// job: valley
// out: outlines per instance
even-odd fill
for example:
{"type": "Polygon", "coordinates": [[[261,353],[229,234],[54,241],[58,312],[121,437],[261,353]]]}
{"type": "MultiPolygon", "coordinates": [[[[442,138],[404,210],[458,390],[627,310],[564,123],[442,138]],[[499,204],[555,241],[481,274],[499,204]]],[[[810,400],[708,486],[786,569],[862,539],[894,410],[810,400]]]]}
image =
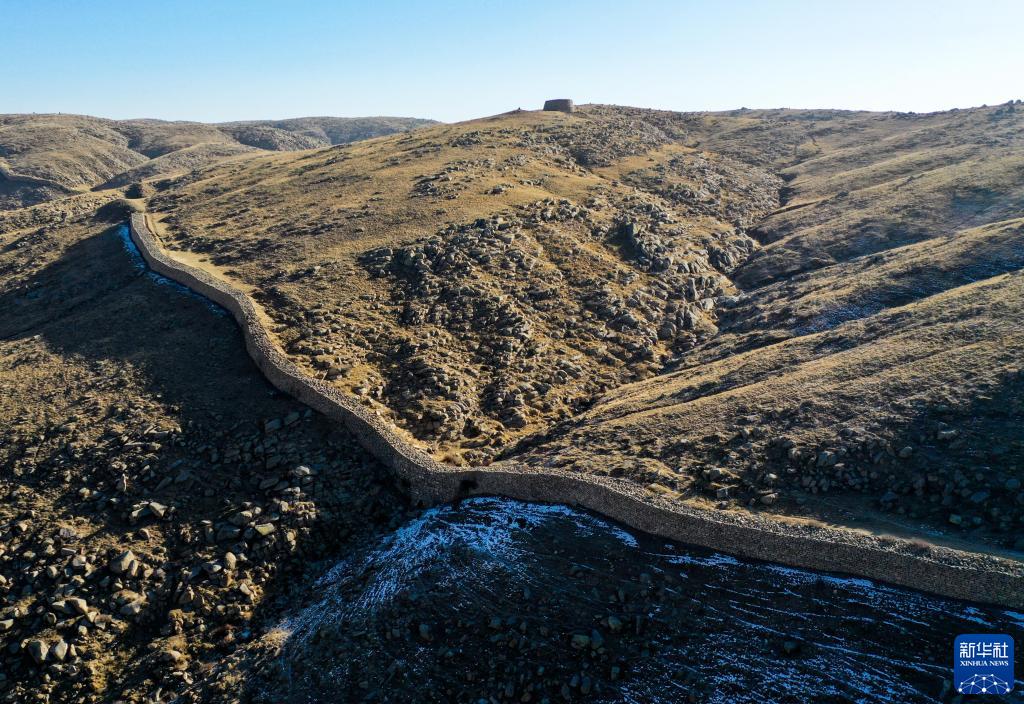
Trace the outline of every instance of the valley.
{"type": "Polygon", "coordinates": [[[796,109],[682,113],[603,105],[580,105],[572,112],[519,110],[451,125],[403,118],[310,118],[206,124],[43,115],[0,116],[0,697],[10,701],[346,701],[549,701],[652,700],[663,685],[690,701],[733,701],[786,679],[797,694],[860,702],[880,678],[904,683],[908,701],[950,700],[945,641],[979,621],[992,628],[1018,628],[1024,520],[1024,348],[1024,105],[1010,104],[926,114],[796,109]],[[135,218],[148,225],[154,249],[252,304],[258,329],[300,378],[349,404],[383,430],[369,437],[283,391],[227,311],[148,265],[129,229],[135,218]],[[710,637],[713,623],[750,662],[741,682],[691,662],[710,637]],[[870,651],[889,637],[919,644],[915,655],[881,666],[870,651]],[[820,679],[822,664],[843,651],[847,675],[820,679]],[[556,505],[482,497],[493,486],[556,505]],[[834,635],[856,624],[859,640],[845,644],[834,635]],[[816,572],[775,565],[812,562],[816,572]],[[880,581],[946,594],[929,596],[880,581]],[[605,519],[583,509],[609,505],[605,519]],[[422,497],[456,501],[433,508],[422,497]]]}

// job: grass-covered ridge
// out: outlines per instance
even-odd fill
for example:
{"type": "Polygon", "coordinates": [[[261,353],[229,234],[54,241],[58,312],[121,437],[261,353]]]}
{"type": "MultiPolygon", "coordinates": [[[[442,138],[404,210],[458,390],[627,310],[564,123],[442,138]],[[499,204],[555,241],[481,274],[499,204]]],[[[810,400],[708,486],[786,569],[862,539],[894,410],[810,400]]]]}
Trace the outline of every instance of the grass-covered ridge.
{"type": "Polygon", "coordinates": [[[149,176],[183,173],[230,156],[257,150],[290,150],[315,148],[409,130],[433,121],[410,118],[383,117],[353,118],[302,118],[291,120],[212,124],[182,121],[173,122],[147,119],[115,120],[68,114],[0,114],[0,210],[30,205],[84,190],[126,186],[149,176]]]}
{"type": "Polygon", "coordinates": [[[306,371],[350,392],[442,461],[473,465],[507,457],[632,478],[661,495],[725,510],[753,508],[848,524],[860,516],[871,531],[915,532],[921,520],[935,530],[970,531],[1009,548],[1022,523],[1019,340],[1021,313],[1022,108],[1012,104],[926,115],[791,110],[689,114],[589,105],[573,114],[518,112],[313,152],[245,157],[158,184],[149,202],[167,245],[245,290],[264,308],[279,343],[306,371]]]}

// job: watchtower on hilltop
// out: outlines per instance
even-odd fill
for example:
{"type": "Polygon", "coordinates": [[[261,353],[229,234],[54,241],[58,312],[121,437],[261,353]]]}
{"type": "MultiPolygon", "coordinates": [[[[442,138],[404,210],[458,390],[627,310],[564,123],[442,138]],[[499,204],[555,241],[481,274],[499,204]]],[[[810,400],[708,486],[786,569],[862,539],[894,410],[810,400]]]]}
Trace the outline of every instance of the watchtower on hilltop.
{"type": "Polygon", "coordinates": [[[546,100],[543,109],[545,111],[558,111],[568,113],[572,113],[575,109],[573,101],[571,99],[563,98],[561,99],[554,99],[546,100]]]}

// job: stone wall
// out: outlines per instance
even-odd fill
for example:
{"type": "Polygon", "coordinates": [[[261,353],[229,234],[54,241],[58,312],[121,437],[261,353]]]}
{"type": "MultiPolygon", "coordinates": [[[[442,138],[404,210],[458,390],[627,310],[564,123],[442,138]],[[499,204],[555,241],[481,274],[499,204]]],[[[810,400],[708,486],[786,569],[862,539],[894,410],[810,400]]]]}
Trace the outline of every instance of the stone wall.
{"type": "Polygon", "coordinates": [[[743,557],[777,562],[797,567],[847,573],[955,598],[999,604],[1015,608],[1024,608],[1024,563],[933,546],[925,553],[908,541],[879,539],[852,531],[784,523],[756,514],[705,511],[672,503],[648,494],[642,487],[627,481],[503,462],[480,468],[464,468],[441,464],[399,436],[393,427],[345,393],[327,383],[307,376],[278,349],[264,328],[254,303],[246,296],[208,272],[176,261],[166,253],[150,230],[143,214],[134,214],[130,221],[131,237],[151,269],[187,287],[229,310],[241,327],[248,352],[272,385],[348,428],[368,451],[393,470],[414,501],[427,506],[473,495],[496,495],[529,501],[567,504],[586,508],[641,531],[743,557]]]}

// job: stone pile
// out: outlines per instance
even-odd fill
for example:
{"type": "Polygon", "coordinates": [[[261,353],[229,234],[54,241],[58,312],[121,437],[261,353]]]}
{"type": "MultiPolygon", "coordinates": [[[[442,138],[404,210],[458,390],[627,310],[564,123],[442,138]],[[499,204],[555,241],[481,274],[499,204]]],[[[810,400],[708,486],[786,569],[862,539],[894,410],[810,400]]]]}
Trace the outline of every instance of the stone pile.
{"type": "Polygon", "coordinates": [[[585,205],[567,199],[539,201],[508,213],[445,228],[436,235],[407,245],[368,250],[359,261],[368,274],[388,284],[383,299],[400,329],[384,346],[384,359],[376,364],[384,383],[379,400],[396,414],[397,423],[436,448],[463,448],[465,461],[486,461],[513,438],[540,424],[567,417],[609,387],[654,373],[664,360],[713,334],[716,303],[732,286],[714,265],[741,259],[751,240],[733,232],[694,235],[664,207],[648,199],[632,197],[611,204],[596,196],[585,205]]]}
{"type": "Polygon", "coordinates": [[[127,642],[148,633],[152,655],[136,666],[167,694],[192,686],[212,645],[223,649],[251,638],[251,622],[265,593],[293,561],[302,562],[395,515],[399,499],[380,491],[385,474],[345,437],[340,438],[298,406],[283,416],[233,427],[190,423],[187,428],[148,420],[160,411],[151,405],[133,402],[105,417],[102,406],[89,406],[40,437],[0,436],[0,462],[43,489],[48,477],[61,477],[69,517],[55,520],[52,507],[40,505],[26,489],[9,492],[4,500],[14,516],[0,524],[0,640],[2,644],[0,690],[16,697],[33,688],[87,701],[107,688],[108,653],[128,654],[127,642]],[[95,435],[91,429],[105,424],[111,430],[95,435]]]}

